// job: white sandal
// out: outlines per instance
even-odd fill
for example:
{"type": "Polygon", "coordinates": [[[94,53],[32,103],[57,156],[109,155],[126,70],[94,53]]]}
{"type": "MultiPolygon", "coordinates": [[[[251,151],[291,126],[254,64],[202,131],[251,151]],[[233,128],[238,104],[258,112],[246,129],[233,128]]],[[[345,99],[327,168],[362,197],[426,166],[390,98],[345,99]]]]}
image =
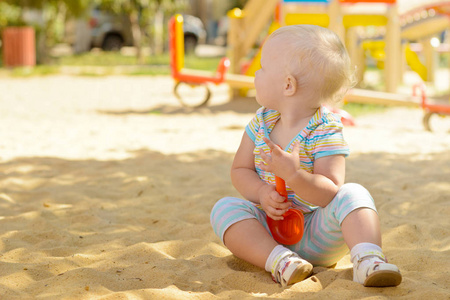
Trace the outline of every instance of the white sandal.
{"type": "Polygon", "coordinates": [[[355,261],[353,271],[353,280],[362,284],[367,287],[383,287],[396,286],[400,284],[402,280],[402,276],[397,266],[393,264],[388,263],[382,252],[376,251],[368,251],[355,256],[353,260],[355,261]],[[368,260],[368,265],[359,270],[361,262],[365,261],[368,260]]]}
{"type": "Polygon", "coordinates": [[[281,258],[274,271],[272,275],[272,279],[276,282],[281,284],[284,287],[301,281],[305,279],[311,275],[313,268],[312,264],[300,258],[297,254],[293,253],[281,258]]]}

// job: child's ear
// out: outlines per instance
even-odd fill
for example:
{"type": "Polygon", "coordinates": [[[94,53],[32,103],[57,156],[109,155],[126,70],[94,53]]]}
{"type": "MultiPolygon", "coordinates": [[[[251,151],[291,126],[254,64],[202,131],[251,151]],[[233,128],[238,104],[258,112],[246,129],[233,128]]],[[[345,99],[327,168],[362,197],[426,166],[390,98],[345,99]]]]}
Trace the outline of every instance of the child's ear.
{"type": "Polygon", "coordinates": [[[285,78],[284,87],[283,91],[285,96],[291,96],[295,94],[297,90],[297,82],[294,76],[290,75],[287,75],[285,78]]]}

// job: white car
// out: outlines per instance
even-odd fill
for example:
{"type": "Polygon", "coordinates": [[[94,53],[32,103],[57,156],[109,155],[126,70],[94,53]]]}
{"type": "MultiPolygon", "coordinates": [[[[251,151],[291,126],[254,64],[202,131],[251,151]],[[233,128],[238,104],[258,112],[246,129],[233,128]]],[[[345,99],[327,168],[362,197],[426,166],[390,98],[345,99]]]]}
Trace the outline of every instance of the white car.
{"type": "MultiPolygon", "coordinates": [[[[99,47],[106,51],[111,51],[118,50],[124,46],[133,46],[133,40],[131,30],[131,25],[127,16],[123,15],[116,15],[95,9],[92,12],[89,23],[91,30],[91,47],[99,47]]],[[[194,52],[196,45],[205,43],[206,39],[206,31],[204,25],[200,19],[191,15],[183,15],[184,21],[184,27],[183,25],[186,52],[194,52]]]]}

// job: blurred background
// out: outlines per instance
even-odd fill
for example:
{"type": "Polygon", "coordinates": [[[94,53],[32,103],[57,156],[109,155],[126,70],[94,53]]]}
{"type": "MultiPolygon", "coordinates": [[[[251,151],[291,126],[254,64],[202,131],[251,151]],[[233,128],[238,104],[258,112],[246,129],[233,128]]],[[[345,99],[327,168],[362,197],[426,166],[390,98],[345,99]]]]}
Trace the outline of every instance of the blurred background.
{"type": "MultiPolygon", "coordinates": [[[[131,75],[170,75],[170,65],[168,20],[176,14],[183,14],[183,24],[185,63],[184,67],[188,69],[215,71],[222,57],[227,56],[231,61],[230,73],[252,76],[259,65],[260,46],[271,31],[277,17],[282,19],[281,24],[316,24],[329,27],[336,31],[345,42],[358,73],[358,87],[370,90],[411,93],[411,85],[424,81],[434,95],[448,95],[449,89],[449,26],[449,1],[415,0],[356,1],[352,0],[285,0],[281,1],[217,0],[1,0],[0,5],[0,54],[0,74],[19,76],[59,74],[96,76],[120,74],[131,75]],[[9,63],[5,54],[7,31],[24,42],[24,47],[26,53],[20,53],[25,61],[9,63]],[[398,43],[385,42],[389,32],[389,6],[395,2],[398,7],[392,19],[399,24],[395,25],[398,43]],[[337,6],[342,8],[342,13],[332,17],[332,8],[337,6]],[[365,12],[360,16],[352,8],[362,8],[365,12]],[[14,33],[19,28],[26,28],[29,32],[14,33]],[[262,10],[269,10],[269,16],[262,16],[262,10]],[[387,2],[359,4],[352,2],[387,2]],[[232,26],[238,18],[241,25],[232,26]],[[27,46],[28,38],[34,41],[27,46]],[[437,7],[427,5],[439,3],[437,7]]],[[[15,44],[11,39],[9,45],[15,44]]],[[[9,50],[15,54],[16,49],[9,50]]]]}
{"type": "MultiPolygon", "coordinates": [[[[189,56],[194,56],[196,48],[199,55],[211,58],[199,63],[194,59],[193,64],[197,67],[207,69],[213,68],[217,65],[218,57],[224,55],[227,37],[228,23],[226,15],[231,8],[245,6],[245,0],[224,1],[216,0],[98,0],[94,1],[80,0],[6,0],[0,2],[0,31],[8,27],[23,26],[30,26],[35,30],[36,63],[39,67],[32,69],[16,69],[14,73],[47,73],[62,72],[57,66],[79,66],[88,65],[109,66],[113,65],[136,66],[129,71],[147,74],[169,74],[168,38],[167,25],[169,18],[176,13],[183,13],[184,23],[185,52],[189,56]],[[152,68],[142,68],[146,65],[152,68]]],[[[0,66],[4,65],[0,58],[0,66]]],[[[0,50],[2,44],[0,35],[0,50]]],[[[187,65],[191,62],[188,58],[187,65]]]]}

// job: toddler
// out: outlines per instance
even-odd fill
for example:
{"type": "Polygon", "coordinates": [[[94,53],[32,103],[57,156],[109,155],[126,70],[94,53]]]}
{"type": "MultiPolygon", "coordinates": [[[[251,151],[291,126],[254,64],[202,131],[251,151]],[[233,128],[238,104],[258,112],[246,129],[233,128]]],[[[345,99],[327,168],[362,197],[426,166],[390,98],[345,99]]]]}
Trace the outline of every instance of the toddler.
{"type": "Polygon", "coordinates": [[[312,25],[295,25],[280,28],[268,38],[262,49],[261,68],[255,75],[256,100],[262,106],[246,128],[232,165],[231,178],[234,186],[246,200],[230,197],[223,198],[216,203],[211,213],[211,223],[215,232],[234,255],[270,272],[274,281],[284,286],[298,282],[311,275],[313,266],[332,266],[350,250],[353,267],[353,280],[367,286],[395,286],[400,284],[402,277],[397,266],[388,263],[382,251],[379,219],[372,197],[363,186],[352,183],[344,184],[345,170],[345,157],[350,153],[343,136],[341,119],[329,111],[323,104],[339,100],[353,84],[353,73],[348,55],[338,36],[328,29],[312,25]],[[292,245],[280,245],[273,239],[266,221],[267,216],[275,220],[283,220],[283,214],[290,208],[301,210],[305,216],[304,235],[299,243],[292,245]],[[289,202],[275,191],[275,174],[286,181],[289,202]]]}

